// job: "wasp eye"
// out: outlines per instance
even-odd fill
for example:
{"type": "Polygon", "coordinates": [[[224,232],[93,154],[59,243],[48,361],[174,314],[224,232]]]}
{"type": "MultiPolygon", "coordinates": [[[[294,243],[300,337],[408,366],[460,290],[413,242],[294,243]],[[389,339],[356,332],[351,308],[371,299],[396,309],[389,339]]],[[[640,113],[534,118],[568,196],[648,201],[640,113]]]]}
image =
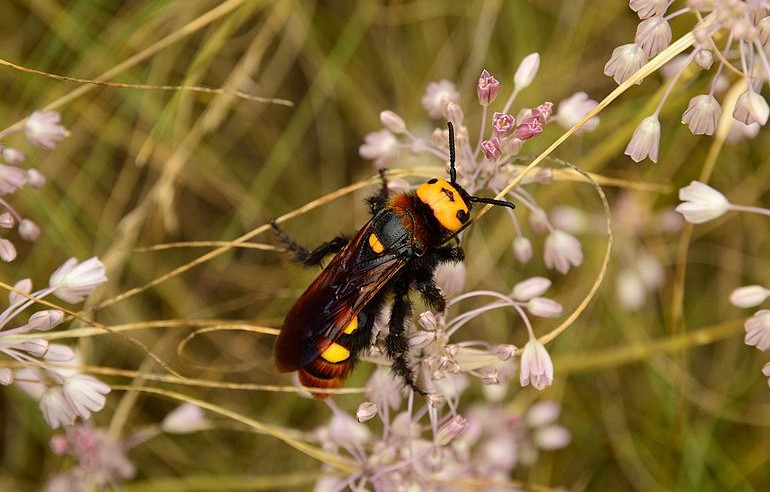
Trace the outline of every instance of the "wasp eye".
{"type": "Polygon", "coordinates": [[[456,216],[459,221],[464,224],[469,218],[469,214],[467,211],[460,209],[459,211],[458,209],[456,216]]]}
{"type": "Polygon", "coordinates": [[[427,180],[427,184],[435,184],[438,180],[437,178],[433,178],[428,181],[427,180]]]}

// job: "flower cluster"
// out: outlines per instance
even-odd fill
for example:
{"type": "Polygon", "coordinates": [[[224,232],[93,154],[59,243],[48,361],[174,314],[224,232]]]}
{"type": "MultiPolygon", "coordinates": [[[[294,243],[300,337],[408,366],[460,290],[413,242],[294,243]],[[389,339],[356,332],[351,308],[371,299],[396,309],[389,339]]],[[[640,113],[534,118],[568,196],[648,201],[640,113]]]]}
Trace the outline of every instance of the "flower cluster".
{"type": "Polygon", "coordinates": [[[53,428],[72,424],[78,416],[87,420],[92,413],[101,410],[105,403],[105,396],[110,390],[109,386],[95,378],[77,371],[76,354],[67,346],[50,342],[36,334],[50,330],[60,324],[64,318],[62,311],[54,309],[36,311],[28,317],[26,322],[14,328],[7,328],[8,324],[18,317],[35,303],[35,299],[41,299],[51,294],[67,302],[80,302],[94,289],[106,281],[104,266],[96,257],[80,262],[73,258],[67,261],[50,276],[48,287],[33,292],[31,279],[24,279],[16,283],[9,297],[9,305],[0,315],[0,354],[24,366],[15,372],[7,367],[0,367],[0,384],[8,386],[15,383],[37,400],[46,422],[53,428]]]}
{"type": "MultiPolygon", "coordinates": [[[[24,240],[32,242],[36,241],[40,234],[40,229],[32,220],[24,217],[10,205],[5,196],[13,194],[26,186],[37,188],[43,187],[46,181],[44,176],[34,168],[26,169],[19,166],[25,163],[27,159],[25,154],[16,148],[0,143],[0,206],[5,211],[0,212],[0,228],[8,230],[16,228],[18,235],[24,240]]],[[[35,111],[27,119],[23,130],[27,140],[33,145],[48,150],[53,149],[57,143],[68,135],[67,130],[59,124],[60,118],[59,113],[52,111],[35,111]]],[[[7,262],[13,261],[17,254],[16,247],[9,239],[0,237],[0,260],[7,262]]],[[[19,130],[11,129],[0,131],[0,141],[19,130]]]]}
{"type": "Polygon", "coordinates": [[[673,60],[668,68],[669,80],[665,93],[653,114],[644,118],[635,131],[625,153],[637,162],[649,157],[653,162],[657,162],[661,128],[658,115],[682,75],[688,70],[714,71],[708,92],[692,98],[682,117],[682,121],[694,135],[714,135],[722,112],[722,107],[717,98],[719,91],[735,80],[746,87],[738,98],[732,113],[732,131],[737,135],[754,136],[770,115],[770,107],[759,91],[764,80],[770,79],[770,64],[767,53],[770,49],[770,10],[765,2],[732,0],[717,1],[687,0],[686,7],[667,14],[672,2],[665,0],[630,0],[630,6],[640,18],[634,42],[616,48],[603,70],[619,84],[627,80],[653,57],[668,47],[672,41],[671,19],[691,12],[695,20],[692,30],[695,41],[692,51],[680,59],[673,60]]]}
{"type": "Polygon", "coordinates": [[[54,475],[45,486],[45,492],[77,492],[91,490],[101,490],[107,487],[120,488],[121,481],[132,479],[136,472],[136,467],[127,454],[132,448],[161,434],[179,434],[195,432],[209,426],[201,408],[187,403],[184,403],[166,415],[160,425],[151,425],[141,429],[127,437],[121,438],[104,428],[96,427],[89,422],[81,423],[66,427],[63,434],[54,435],[50,440],[50,448],[56,454],[73,458],[75,465],[54,475]]]}
{"type": "Polygon", "coordinates": [[[340,477],[329,475],[318,481],[315,491],[334,491],[349,486],[354,490],[405,490],[448,491],[473,489],[483,482],[485,490],[510,489],[510,475],[517,467],[532,465],[541,452],[560,449],[569,444],[571,437],[567,429],[556,423],[561,409],[557,403],[546,400],[535,403],[524,412],[500,401],[488,401],[471,406],[464,416],[452,410],[442,417],[438,413],[452,404],[435,399],[416,412],[397,411],[400,400],[399,392],[391,392],[391,397],[377,410],[366,404],[360,406],[357,419],[344,413],[331,403],[334,414],[329,423],[315,430],[316,437],[328,452],[344,452],[350,455],[359,466],[359,471],[352,476],[340,477]],[[369,418],[377,417],[382,425],[381,432],[372,431],[372,426],[360,423],[362,415],[369,418]]]}
{"type": "MultiPolygon", "coordinates": [[[[510,110],[518,94],[532,83],[539,67],[539,56],[535,53],[526,56],[515,73],[513,89],[500,111],[494,111],[489,119],[490,108],[498,97],[502,84],[486,70],[481,73],[476,87],[477,97],[482,114],[478,138],[475,144],[470,141],[471,132],[464,124],[464,114],[461,104],[461,96],[452,82],[445,80],[429,83],[421,102],[429,117],[434,119],[445,118],[454,124],[456,139],[456,165],[459,184],[472,195],[482,188],[498,194],[522,169],[514,164],[525,143],[541,134],[545,125],[554,121],[565,128],[570,128],[598,104],[583,92],[579,92],[560,102],[555,115],[553,102],[545,102],[533,108],[523,108],[515,113],[510,110]]],[[[384,129],[368,134],[359,149],[360,156],[374,161],[374,166],[380,168],[393,164],[404,150],[449,161],[447,131],[443,128],[436,128],[430,138],[420,138],[411,132],[402,118],[392,111],[383,111],[379,116],[384,129]]],[[[554,227],[544,209],[538,205],[533,195],[520,186],[510,193],[510,197],[518,204],[528,209],[533,231],[547,233],[543,255],[545,266],[563,273],[582,263],[583,255],[580,242],[565,231],[554,227]]],[[[523,263],[529,262],[533,256],[532,243],[523,233],[516,214],[509,214],[517,234],[512,246],[516,258],[523,263]]],[[[524,179],[524,184],[549,183],[553,173],[548,169],[540,169],[533,178],[524,179]]],[[[581,127],[581,131],[590,131],[598,125],[598,118],[593,118],[581,127]]]]}

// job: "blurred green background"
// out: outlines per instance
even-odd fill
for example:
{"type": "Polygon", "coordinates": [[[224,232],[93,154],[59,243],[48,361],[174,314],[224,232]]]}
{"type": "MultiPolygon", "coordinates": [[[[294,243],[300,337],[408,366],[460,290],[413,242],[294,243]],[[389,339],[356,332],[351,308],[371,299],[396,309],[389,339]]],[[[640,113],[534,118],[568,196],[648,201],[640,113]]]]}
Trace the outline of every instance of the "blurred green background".
{"type": "MultiPolygon", "coordinates": [[[[602,70],[614,47],[633,41],[638,18],[623,1],[257,1],[185,1],[11,0],[2,3],[0,58],[27,68],[74,78],[159,86],[204,86],[293,101],[292,107],[188,90],[89,85],[1,67],[3,125],[9,126],[35,110],[54,105],[72,135],[51,152],[23,148],[49,181],[43,190],[24,190],[12,203],[41,226],[43,236],[0,271],[6,283],[28,276],[40,286],[65,258],[98,255],[107,263],[109,282],[90,303],[108,303],[92,315],[109,326],[173,319],[176,324],[76,340],[91,365],[165,373],[137,342],[186,376],[238,383],[289,384],[289,377],[277,374],[271,362],[272,337],[229,329],[195,337],[180,356],[177,349],[195,321],[240,320],[273,328],[316,272],[303,270],[276,251],[236,248],[115,303],[112,298],[161,277],[213,248],[188,246],[148,252],[142,248],[179,241],[227,241],[335,190],[376,174],[372,166],[357,155],[365,134],[380,129],[379,111],[396,110],[413,130],[427,136],[434,126],[419,103],[427,83],[444,78],[458,85],[469,128],[479,128],[475,83],[484,67],[500,80],[506,94],[521,58],[539,51],[542,63],[535,83],[520,96],[515,107],[562,99],[581,89],[598,101],[617,86],[602,70]]],[[[573,443],[561,451],[543,454],[533,468],[519,468],[513,478],[536,487],[576,490],[768,490],[770,392],[760,370],[768,357],[743,343],[742,320],[750,315],[726,301],[732,288],[768,279],[767,219],[737,214],[693,229],[684,284],[674,279],[681,232],[660,229],[660,217],[677,204],[676,191],[701,173],[713,139],[692,136],[679,121],[689,98],[704,91],[709,78],[694,79],[674,95],[660,117],[664,127],[659,163],[634,163],[622,153],[637,123],[652,110],[662,79],[654,74],[603,112],[598,130],[569,140],[553,155],[600,175],[665,186],[664,194],[607,187],[617,239],[608,277],[587,311],[549,347],[556,369],[556,384],[542,393],[512,383],[510,393],[523,400],[551,397],[563,405],[561,422],[573,432],[573,443]],[[667,282],[634,312],[619,305],[614,282],[619,271],[635,262],[642,250],[658,258],[667,282]],[[615,207],[624,200],[636,208],[615,207]]],[[[222,418],[215,430],[183,436],[159,436],[129,452],[139,474],[124,490],[155,490],[163,477],[168,490],[202,490],[190,481],[199,474],[223,477],[203,490],[255,490],[263,477],[270,488],[307,489],[274,475],[314,473],[321,465],[274,438],[250,432],[222,418]]],[[[556,279],[550,294],[572,311],[596,278],[607,240],[599,230],[580,235],[587,261],[564,277],[543,270],[539,239],[533,263],[521,266],[510,251],[513,229],[502,213],[491,213],[467,237],[468,289],[482,287],[508,291],[516,281],[541,273],[556,279]]],[[[50,434],[34,402],[11,387],[0,391],[0,490],[32,490],[70,462],[47,451],[50,434]]],[[[329,408],[289,393],[164,386],[215,403],[263,422],[308,430],[328,420],[329,408]]],[[[745,205],[767,203],[768,139],[762,132],[756,139],[727,145],[718,155],[712,184],[745,205]]],[[[364,189],[329,202],[284,224],[290,233],[308,246],[359,226],[367,217],[364,189]]],[[[158,422],[177,403],[154,395],[116,391],[94,421],[126,435],[158,422]]],[[[560,182],[531,189],[545,209],[568,204],[601,221],[603,211],[588,185],[560,182]]],[[[526,334],[510,313],[495,313],[475,321],[473,337],[523,346],[526,334]]],[[[524,153],[535,155],[563,132],[553,124],[524,153]]],[[[339,406],[354,411],[362,396],[338,397],[339,406]]],[[[370,370],[364,363],[348,384],[363,385],[370,370]]],[[[558,323],[548,319],[535,326],[543,334],[558,323]]],[[[691,24],[674,21],[675,39],[691,24]]],[[[275,245],[269,230],[254,241],[275,245]]],[[[113,384],[128,384],[131,379],[104,377],[113,384]]],[[[20,135],[4,143],[23,145],[20,135]]]]}

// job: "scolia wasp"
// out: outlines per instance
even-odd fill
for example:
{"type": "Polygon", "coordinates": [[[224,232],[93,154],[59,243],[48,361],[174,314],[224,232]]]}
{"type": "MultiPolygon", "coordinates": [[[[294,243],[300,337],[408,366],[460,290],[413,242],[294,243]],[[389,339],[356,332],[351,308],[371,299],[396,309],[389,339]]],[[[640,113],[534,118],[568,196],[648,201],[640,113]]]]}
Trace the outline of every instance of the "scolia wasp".
{"type": "Polygon", "coordinates": [[[433,279],[435,268],[442,263],[463,261],[464,253],[460,246],[449,244],[469,221],[472,202],[515,208],[510,202],[469,195],[456,181],[454,129],[448,123],[450,159],[449,181],[433,178],[411,191],[390,196],[383,170],[381,191],[368,199],[373,217],[350,239],[339,236],[311,250],[303,248],[272,222],[278,236],[298,261],[308,266],[317,265],[329,254],[337,253],[316,279],[299,298],[286,316],[274,348],[276,366],[282,372],[299,371],[299,381],[320,399],[328,395],[315,389],[337,388],[354,366],[361,352],[371,344],[374,322],[389,295],[393,297],[384,349],[392,362],[392,372],[403,379],[406,385],[419,392],[408,358],[408,341],[405,335],[406,322],[411,313],[411,303],[408,296],[411,287],[418,290],[427,306],[436,311],[444,311],[446,301],[433,279]]]}

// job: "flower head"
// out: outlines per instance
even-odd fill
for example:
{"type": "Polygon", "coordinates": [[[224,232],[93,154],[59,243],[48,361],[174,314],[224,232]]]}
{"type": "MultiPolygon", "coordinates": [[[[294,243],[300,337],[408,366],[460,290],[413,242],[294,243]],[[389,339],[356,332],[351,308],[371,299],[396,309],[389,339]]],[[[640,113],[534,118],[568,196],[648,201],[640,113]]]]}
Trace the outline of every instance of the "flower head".
{"type": "MultiPolygon", "coordinates": [[[[565,99],[560,102],[557,108],[557,121],[560,126],[565,129],[569,129],[580,121],[592,110],[598,105],[597,101],[590,99],[585,92],[580,91],[565,99]]],[[[582,125],[575,133],[577,135],[594,130],[599,125],[599,117],[595,116],[582,125]]]]}
{"type": "Polygon", "coordinates": [[[522,387],[532,384],[536,389],[541,390],[553,383],[553,365],[550,356],[542,343],[532,336],[523,349],[521,358],[520,377],[520,383],[522,387]]]}
{"type": "Polygon", "coordinates": [[[752,90],[747,90],[738,97],[733,114],[735,119],[747,125],[754,123],[765,125],[770,115],[770,108],[765,98],[752,90]]]}
{"type": "Polygon", "coordinates": [[[642,21],[638,26],[635,41],[650,59],[659,53],[671,43],[672,35],[671,27],[666,19],[662,16],[653,16],[642,21]]]}
{"type": "Polygon", "coordinates": [[[495,100],[498,94],[500,87],[499,81],[486,70],[482,71],[477,84],[477,94],[479,102],[482,106],[487,106],[495,100]]]}
{"type": "MultiPolygon", "coordinates": [[[[647,61],[647,57],[643,49],[635,43],[631,43],[615,48],[610,59],[606,64],[604,68],[605,75],[612,76],[617,83],[620,84],[628,79],[644,65],[647,61]]],[[[638,80],[636,84],[641,84],[642,80],[638,80]]]]}
{"type": "Polygon", "coordinates": [[[58,112],[54,111],[34,111],[28,118],[25,125],[25,133],[29,141],[35,145],[49,150],[54,148],[58,142],[70,134],[63,126],[59,124],[60,116],[58,112]]]}
{"type": "Polygon", "coordinates": [[[78,262],[76,258],[71,258],[52,274],[49,280],[49,285],[53,288],[55,288],[54,295],[66,302],[75,303],[82,301],[97,287],[107,281],[104,266],[96,256],[82,262],[78,262]]]}
{"type": "Polygon", "coordinates": [[[719,217],[725,213],[730,207],[730,203],[723,194],[705,184],[698,181],[692,181],[689,185],[679,190],[679,198],[684,202],[676,207],[676,211],[682,214],[687,221],[695,224],[699,224],[719,217]]]}
{"type": "Polygon", "coordinates": [[[722,110],[720,105],[713,95],[709,94],[704,94],[693,97],[690,102],[687,109],[684,113],[682,119],[682,124],[687,124],[691,132],[695,135],[713,135],[717,127],[719,118],[722,114],[722,110]]]}
{"type": "Polygon", "coordinates": [[[96,412],[100,410],[104,407],[106,400],[105,395],[110,392],[110,387],[106,384],[91,376],[77,373],[67,378],[62,386],[63,394],[67,401],[79,416],[84,419],[88,419],[92,412],[96,412]]]}
{"type": "Polygon", "coordinates": [[[564,231],[555,229],[546,237],[544,259],[547,268],[554,268],[562,274],[566,274],[572,266],[578,266],[582,263],[583,257],[583,253],[580,243],[575,237],[564,231]]]}
{"type": "Polygon", "coordinates": [[[514,78],[514,83],[517,89],[520,90],[530,85],[539,69],[540,58],[538,53],[535,52],[528,55],[524,58],[517,69],[514,78]]]}
{"type": "Polygon", "coordinates": [[[661,126],[656,114],[646,118],[639,124],[625,150],[625,154],[630,156],[635,162],[639,162],[648,156],[653,162],[657,163],[661,126]]]}
{"type": "Polygon", "coordinates": [[[751,318],[745,322],[744,326],[746,333],[744,342],[748,345],[753,346],[762,351],[766,351],[770,346],[770,310],[760,310],[751,318]]]}
{"type": "Polygon", "coordinates": [[[451,102],[459,103],[460,99],[460,94],[453,83],[447,80],[441,80],[437,82],[432,82],[428,84],[426,91],[421,101],[423,106],[427,111],[429,116],[434,119],[444,117],[447,104],[451,102]]]}
{"type": "Polygon", "coordinates": [[[366,159],[373,159],[375,168],[383,168],[394,162],[398,154],[399,147],[399,143],[396,137],[388,129],[385,129],[369,133],[365,136],[365,143],[359,147],[359,155],[366,159]]]}

